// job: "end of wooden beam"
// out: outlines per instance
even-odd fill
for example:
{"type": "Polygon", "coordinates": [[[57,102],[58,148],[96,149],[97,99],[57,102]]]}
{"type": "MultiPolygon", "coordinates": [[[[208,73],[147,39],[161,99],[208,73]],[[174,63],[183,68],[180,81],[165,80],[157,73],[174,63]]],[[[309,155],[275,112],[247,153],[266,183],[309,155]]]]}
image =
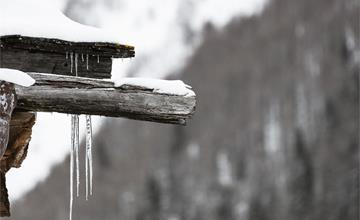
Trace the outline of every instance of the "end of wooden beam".
{"type": "Polygon", "coordinates": [[[163,123],[185,125],[187,120],[194,114],[196,103],[196,95],[179,95],[159,93],[151,89],[137,86],[125,85],[118,87],[111,81],[91,79],[78,77],[61,76],[46,74],[41,74],[31,73],[31,75],[36,81],[35,85],[30,87],[16,87],[16,92],[18,96],[18,102],[17,109],[25,111],[48,112],[56,112],[70,114],[76,114],[97,115],[111,117],[123,117],[131,119],[163,123]]]}

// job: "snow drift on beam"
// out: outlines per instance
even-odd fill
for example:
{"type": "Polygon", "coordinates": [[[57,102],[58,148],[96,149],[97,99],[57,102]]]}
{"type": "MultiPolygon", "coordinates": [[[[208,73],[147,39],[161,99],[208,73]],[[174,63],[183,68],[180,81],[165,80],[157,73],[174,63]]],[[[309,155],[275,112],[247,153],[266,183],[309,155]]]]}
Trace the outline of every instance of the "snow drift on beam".
{"type": "Polygon", "coordinates": [[[126,87],[127,85],[137,87],[144,88],[152,90],[152,92],[162,94],[176,95],[180,96],[191,97],[195,96],[195,92],[191,90],[191,86],[185,84],[183,81],[179,80],[166,80],[147,78],[119,78],[121,79],[114,80],[115,87],[126,87]]]}
{"type": "Polygon", "coordinates": [[[0,81],[5,81],[16,84],[22,86],[28,87],[34,84],[35,82],[35,80],[27,74],[21,71],[11,69],[1,68],[0,69],[0,81]]]}

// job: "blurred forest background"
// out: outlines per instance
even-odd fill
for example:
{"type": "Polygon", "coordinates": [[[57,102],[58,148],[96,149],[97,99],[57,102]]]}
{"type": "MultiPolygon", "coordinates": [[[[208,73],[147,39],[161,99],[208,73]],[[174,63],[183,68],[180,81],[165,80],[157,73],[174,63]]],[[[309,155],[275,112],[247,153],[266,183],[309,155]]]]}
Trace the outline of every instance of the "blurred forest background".
{"type": "MultiPolygon", "coordinates": [[[[74,219],[81,220],[244,220],[359,220],[359,79],[360,63],[359,30],[360,2],[355,0],[271,0],[261,14],[248,18],[236,18],[223,30],[218,30],[209,23],[203,31],[204,40],[179,74],[168,77],[179,78],[192,85],[198,96],[198,105],[196,114],[186,127],[182,127],[125,120],[106,119],[102,127],[95,137],[95,186],[94,197],[87,203],[82,196],[75,202],[74,219]]],[[[68,218],[69,180],[68,159],[54,167],[49,177],[32,191],[14,204],[10,220],[63,220],[68,218]]],[[[75,12],[80,5],[75,1],[69,1],[66,12],[69,17],[76,18],[75,12]]]]}

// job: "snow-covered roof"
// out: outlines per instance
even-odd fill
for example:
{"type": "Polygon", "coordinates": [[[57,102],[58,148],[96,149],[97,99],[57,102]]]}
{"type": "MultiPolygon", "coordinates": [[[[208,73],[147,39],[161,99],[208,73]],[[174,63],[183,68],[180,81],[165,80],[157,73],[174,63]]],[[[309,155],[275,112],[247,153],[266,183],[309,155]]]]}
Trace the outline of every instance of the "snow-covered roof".
{"type": "Polygon", "coordinates": [[[20,35],[29,37],[50,38],[76,42],[97,42],[118,43],[114,35],[100,29],[80,24],[68,18],[60,11],[51,5],[52,1],[46,0],[0,0],[1,4],[0,11],[0,36],[15,35],[20,35]]]}
{"type": "Polygon", "coordinates": [[[33,85],[35,82],[35,80],[27,74],[21,71],[11,69],[1,68],[0,69],[0,81],[5,81],[19,85],[27,87],[33,85]]]}
{"type": "Polygon", "coordinates": [[[147,78],[121,78],[113,81],[116,87],[120,87],[124,85],[136,86],[153,90],[153,92],[162,94],[166,94],[184,96],[190,97],[195,96],[195,93],[191,90],[191,86],[185,84],[183,81],[179,80],[166,80],[147,78]]]}

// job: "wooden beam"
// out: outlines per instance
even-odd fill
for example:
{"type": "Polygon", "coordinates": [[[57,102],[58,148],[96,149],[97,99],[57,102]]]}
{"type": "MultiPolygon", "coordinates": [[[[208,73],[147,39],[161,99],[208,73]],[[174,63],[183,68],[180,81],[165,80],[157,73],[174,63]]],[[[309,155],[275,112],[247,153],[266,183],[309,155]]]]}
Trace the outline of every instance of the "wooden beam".
{"type": "Polygon", "coordinates": [[[27,50],[33,52],[37,51],[40,52],[53,53],[66,54],[66,52],[72,52],[80,54],[88,54],[96,56],[106,57],[121,58],[130,58],[135,56],[134,46],[131,46],[113,43],[91,42],[73,42],[56,39],[40,38],[27,37],[16,35],[11,35],[9,36],[4,36],[0,37],[0,47],[4,49],[7,48],[27,50]]]}
{"type": "Polygon", "coordinates": [[[96,43],[70,42],[56,39],[34,38],[14,35],[0,37],[0,68],[6,68],[17,69],[26,72],[38,72],[54,74],[74,76],[76,75],[75,67],[77,63],[78,76],[92,78],[111,78],[112,62],[112,58],[127,58],[135,56],[134,47],[125,45],[106,43],[96,43]],[[77,56],[77,62],[75,62],[75,56],[77,56]]]}
{"type": "Polygon", "coordinates": [[[80,114],[99,115],[111,117],[123,117],[132,119],[164,123],[179,124],[184,125],[188,119],[192,116],[195,110],[196,100],[195,96],[184,96],[154,93],[151,89],[131,86],[132,85],[124,85],[119,88],[115,87],[113,82],[109,81],[84,78],[31,73],[30,75],[36,80],[36,85],[27,88],[21,87],[16,87],[16,91],[18,98],[17,110],[44,112],[56,112],[72,114],[80,114]]]}
{"type": "MultiPolygon", "coordinates": [[[[72,72],[71,70],[71,61],[70,54],[68,54],[68,58],[66,58],[66,54],[43,52],[36,51],[36,52],[20,49],[12,49],[6,48],[0,50],[0,67],[20,70],[24,72],[42,72],[52,74],[75,76],[76,74],[75,70],[74,57],[73,62],[72,72]]],[[[85,57],[83,62],[81,55],[80,55],[78,63],[78,76],[82,77],[97,78],[101,79],[106,78],[111,78],[112,62],[111,57],[101,57],[99,64],[97,61],[97,57],[95,56],[89,55],[88,62],[87,62],[85,57]]]]}

